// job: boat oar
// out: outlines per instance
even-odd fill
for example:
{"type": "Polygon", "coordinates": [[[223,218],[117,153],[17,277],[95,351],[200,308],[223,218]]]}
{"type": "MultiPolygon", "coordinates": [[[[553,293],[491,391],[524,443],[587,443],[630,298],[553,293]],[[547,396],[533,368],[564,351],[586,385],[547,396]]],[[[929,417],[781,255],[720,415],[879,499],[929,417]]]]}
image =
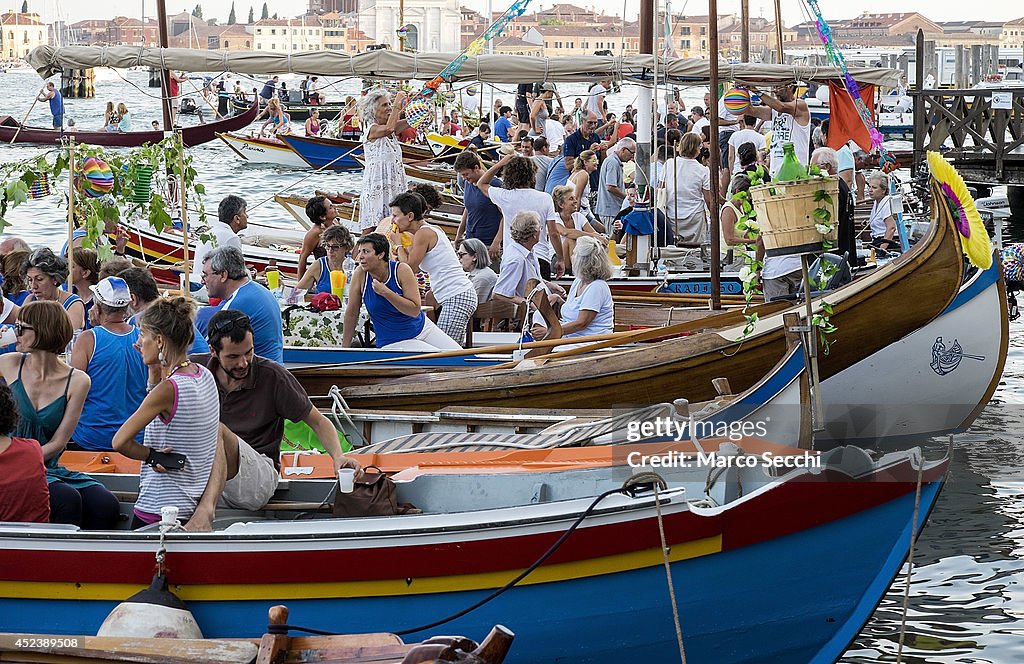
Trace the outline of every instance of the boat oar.
{"type": "MultiPolygon", "coordinates": [[[[21,122],[18,126],[9,144],[13,144],[16,140],[22,128],[27,121],[35,105],[39,100],[38,94],[34,99],[28,111],[21,122]]],[[[41,95],[45,88],[39,92],[41,95]]]]}

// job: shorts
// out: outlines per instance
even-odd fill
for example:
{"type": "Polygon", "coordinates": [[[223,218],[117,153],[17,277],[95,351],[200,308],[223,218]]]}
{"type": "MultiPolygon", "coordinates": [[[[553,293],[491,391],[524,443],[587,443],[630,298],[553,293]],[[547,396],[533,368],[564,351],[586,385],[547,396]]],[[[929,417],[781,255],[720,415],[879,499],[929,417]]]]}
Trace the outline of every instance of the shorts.
{"type": "Polygon", "coordinates": [[[734,132],[733,131],[725,132],[720,132],[718,141],[720,152],[720,169],[728,169],[729,149],[729,140],[734,132]]]}
{"type": "Polygon", "coordinates": [[[217,506],[252,511],[262,509],[275,494],[280,476],[273,461],[268,457],[256,451],[240,437],[238,443],[238,473],[226,483],[217,506]]]}
{"type": "Polygon", "coordinates": [[[52,125],[54,129],[58,129],[62,128],[63,124],[64,117],[63,113],[58,115],[54,115],[53,118],[52,125]]]}
{"type": "Polygon", "coordinates": [[[791,273],[772,278],[765,278],[763,281],[763,289],[765,302],[769,302],[776,298],[784,297],[798,292],[802,282],[802,270],[798,270],[791,273]]]}
{"type": "Polygon", "coordinates": [[[521,124],[529,124],[530,111],[528,106],[525,101],[516,100],[515,111],[518,119],[521,124]]]}

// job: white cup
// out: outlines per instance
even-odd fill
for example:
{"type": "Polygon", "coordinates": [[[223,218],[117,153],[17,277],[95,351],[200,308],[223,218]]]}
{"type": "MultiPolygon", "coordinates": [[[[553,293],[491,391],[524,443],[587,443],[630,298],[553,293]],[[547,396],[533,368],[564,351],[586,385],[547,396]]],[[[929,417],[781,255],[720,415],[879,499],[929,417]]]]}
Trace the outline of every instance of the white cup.
{"type": "Polygon", "coordinates": [[[342,493],[351,493],[354,489],[354,480],[356,471],[351,468],[342,468],[338,470],[339,491],[342,493]]]}

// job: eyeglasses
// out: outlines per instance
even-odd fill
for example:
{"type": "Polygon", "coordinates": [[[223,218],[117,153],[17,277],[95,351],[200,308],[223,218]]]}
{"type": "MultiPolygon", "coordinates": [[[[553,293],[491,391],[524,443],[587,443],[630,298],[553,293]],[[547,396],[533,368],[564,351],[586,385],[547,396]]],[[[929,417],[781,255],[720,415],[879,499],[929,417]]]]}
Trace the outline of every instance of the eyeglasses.
{"type": "Polygon", "coordinates": [[[463,251],[459,251],[458,250],[457,255],[460,258],[468,255],[472,255],[470,253],[463,251]]]}
{"type": "Polygon", "coordinates": [[[16,336],[22,336],[25,330],[34,330],[36,329],[32,326],[27,325],[19,321],[15,323],[14,328],[16,336]]]}
{"type": "Polygon", "coordinates": [[[323,245],[325,249],[331,251],[343,249],[343,245],[338,244],[334,243],[329,243],[324,245],[323,245]]]}
{"type": "Polygon", "coordinates": [[[210,326],[210,333],[228,333],[235,329],[247,329],[251,326],[249,322],[249,317],[245,314],[241,312],[236,312],[233,316],[218,321],[214,324],[210,326]]]}
{"type": "Polygon", "coordinates": [[[203,272],[201,276],[201,281],[205,282],[206,280],[210,278],[218,275],[222,273],[212,272],[208,272],[210,273],[203,272]]]}

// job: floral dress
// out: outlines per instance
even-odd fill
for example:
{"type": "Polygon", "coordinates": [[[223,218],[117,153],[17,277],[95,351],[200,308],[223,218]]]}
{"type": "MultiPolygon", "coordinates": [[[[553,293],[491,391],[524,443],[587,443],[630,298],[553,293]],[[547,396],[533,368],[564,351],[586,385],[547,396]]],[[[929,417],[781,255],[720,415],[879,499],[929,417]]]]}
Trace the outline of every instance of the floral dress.
{"type": "MultiPolygon", "coordinates": [[[[393,134],[373,140],[368,139],[363,143],[364,169],[359,205],[359,229],[375,228],[382,219],[390,215],[390,202],[399,194],[407,191],[408,185],[403,165],[401,147],[397,137],[393,134]]],[[[373,128],[372,124],[367,126],[365,136],[369,136],[373,128]]]]}

